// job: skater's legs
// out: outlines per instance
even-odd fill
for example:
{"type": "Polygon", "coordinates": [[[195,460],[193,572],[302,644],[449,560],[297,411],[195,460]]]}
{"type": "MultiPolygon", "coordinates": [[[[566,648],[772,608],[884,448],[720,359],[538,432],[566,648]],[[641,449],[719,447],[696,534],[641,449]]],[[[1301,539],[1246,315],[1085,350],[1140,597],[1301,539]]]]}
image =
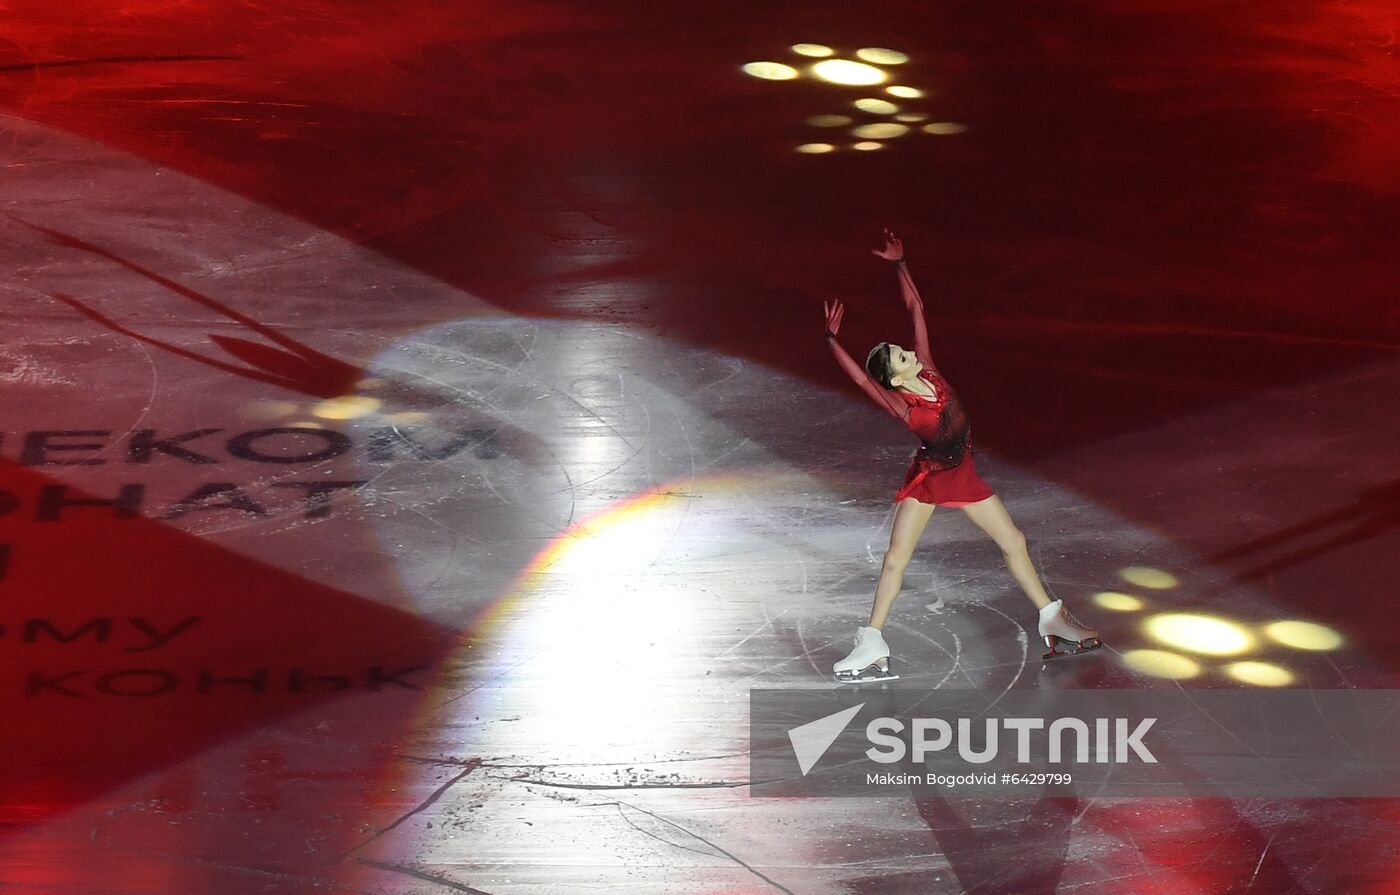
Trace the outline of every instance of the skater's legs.
{"type": "Polygon", "coordinates": [[[1020,587],[1038,609],[1048,605],[1051,601],[1041,582],[1027,550],[1025,537],[1016,526],[998,497],[994,496],[976,503],[963,506],[963,510],[974,523],[991,537],[1002,551],[1008,567],[1020,587]]]}
{"type": "Polygon", "coordinates": [[[888,549],[885,554],[868,625],[878,629],[883,628],[892,606],[900,591],[904,574],[918,541],[936,507],[907,497],[897,505],[888,549]]]}

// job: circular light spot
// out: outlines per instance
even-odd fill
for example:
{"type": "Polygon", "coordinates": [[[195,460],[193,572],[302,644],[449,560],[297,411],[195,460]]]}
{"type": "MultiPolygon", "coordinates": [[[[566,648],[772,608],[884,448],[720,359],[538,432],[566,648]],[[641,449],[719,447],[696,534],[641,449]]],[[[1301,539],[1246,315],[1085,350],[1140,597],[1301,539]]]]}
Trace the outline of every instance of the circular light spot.
{"type": "Polygon", "coordinates": [[[1137,597],[1119,592],[1101,592],[1093,595],[1094,602],[1101,607],[1112,611],[1131,612],[1140,610],[1145,606],[1144,601],[1137,597]]]}
{"type": "Polygon", "coordinates": [[[1336,631],[1323,625],[1300,621],[1279,621],[1265,626],[1264,632],[1267,637],[1281,644],[1298,649],[1317,651],[1324,651],[1336,649],[1343,643],[1343,637],[1336,631]]]}
{"type": "Polygon", "coordinates": [[[240,414],[246,418],[268,420],[279,419],[297,413],[298,405],[292,402],[282,401],[258,401],[243,406],[240,414]]]}
{"type": "Polygon", "coordinates": [[[928,133],[942,135],[951,135],[960,134],[966,132],[968,128],[964,125],[950,122],[935,122],[924,126],[923,130],[928,133]]]}
{"type": "Polygon", "coordinates": [[[882,83],[887,79],[887,75],[879,69],[863,63],[839,59],[829,59],[815,64],[812,68],[813,74],[825,81],[846,85],[870,85],[882,83]]]}
{"type": "Polygon", "coordinates": [[[1179,680],[1195,677],[1201,673],[1201,666],[1191,658],[1165,651],[1146,649],[1129,650],[1123,654],[1123,660],[1130,669],[1150,676],[1174,680],[1179,680]]]}
{"type": "Polygon", "coordinates": [[[924,91],[914,87],[901,85],[892,85],[885,88],[886,92],[896,97],[903,98],[918,98],[924,96],[924,91]]]}
{"type": "Polygon", "coordinates": [[[852,144],[852,148],[861,151],[871,151],[885,148],[886,144],[872,141],[863,141],[852,144]]]}
{"type": "Polygon", "coordinates": [[[797,152],[805,154],[820,154],[833,152],[836,148],[833,144],[825,143],[806,143],[796,147],[797,152]]]}
{"type": "Polygon", "coordinates": [[[910,56],[899,51],[885,48],[862,48],[857,51],[857,57],[867,62],[885,65],[897,65],[908,61],[910,56]]]}
{"type": "Polygon", "coordinates": [[[1244,628],[1231,622],[1208,616],[1192,614],[1173,614],[1154,615],[1143,624],[1147,633],[1156,640],[1177,649],[1212,655],[1233,655],[1244,651],[1253,645],[1253,638],[1244,628]]]}
{"type": "Polygon", "coordinates": [[[838,127],[850,124],[852,120],[849,116],[833,114],[827,114],[813,116],[807,119],[806,123],[813,126],[822,127],[838,127]]]}
{"type": "Polygon", "coordinates": [[[874,98],[863,98],[855,101],[854,105],[863,111],[876,114],[893,114],[899,111],[899,107],[894,104],[882,99],[874,98]]]}
{"type": "Polygon", "coordinates": [[[789,80],[797,78],[799,74],[795,68],[781,63],[761,61],[748,63],[741,67],[745,73],[757,78],[769,80],[789,80]]]}
{"type": "Polygon", "coordinates": [[[373,412],[381,406],[381,401],[371,397],[352,395],[344,395],[320,402],[312,410],[314,415],[323,419],[347,420],[364,416],[373,412]]]}
{"type": "Polygon", "coordinates": [[[1229,676],[1244,683],[1266,687],[1278,687],[1290,685],[1294,680],[1294,675],[1284,668],[1273,663],[1252,661],[1242,661],[1228,664],[1224,668],[1229,676]]]}
{"type": "Polygon", "coordinates": [[[929,116],[927,113],[900,113],[895,116],[897,121],[906,122],[917,122],[926,120],[929,116]]]}
{"type": "Polygon", "coordinates": [[[1136,586],[1156,590],[1169,589],[1177,586],[1178,582],[1177,578],[1171,574],[1162,570],[1140,566],[1131,566],[1120,570],[1119,574],[1123,579],[1136,586]]]}
{"type": "Polygon", "coordinates": [[[797,54],[809,57],[828,57],[834,55],[834,50],[830,47],[824,45],[812,43],[799,43],[791,46],[791,50],[797,54]]]}
{"type": "Polygon", "coordinates": [[[853,128],[852,134],[859,137],[871,139],[889,139],[901,136],[910,130],[906,125],[894,123],[876,123],[853,128]]]}

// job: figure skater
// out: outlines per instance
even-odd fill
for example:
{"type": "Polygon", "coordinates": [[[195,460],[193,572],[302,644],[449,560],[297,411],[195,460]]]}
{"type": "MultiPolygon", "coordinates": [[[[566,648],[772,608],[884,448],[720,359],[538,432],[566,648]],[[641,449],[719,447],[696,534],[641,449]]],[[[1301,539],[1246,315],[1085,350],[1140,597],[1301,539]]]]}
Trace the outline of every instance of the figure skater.
{"type": "Polygon", "coordinates": [[[922,443],[897,494],[894,520],[867,626],[859,627],[852,652],[833,666],[838,681],[859,682],[897,679],[890,667],[890,650],[882,633],[917,542],[937,506],[958,507],[1001,548],[1013,578],[1039,611],[1039,633],[1049,649],[1043,659],[1086,652],[1102,645],[1097,631],[1082,624],[1067,611],[1062,601],[1049,599],[1028,553],[1026,542],[1002,503],[975,470],[969,421],[956,395],[933,364],[921,297],[905,264],[902,241],[886,229],[884,248],[871,252],[895,265],[904,301],[914,323],[913,350],[882,341],[869,352],[863,369],[841,346],[837,337],[845,309],[839,300],[824,304],[827,342],[840,365],[865,393],[919,436],[922,443]],[[1073,652],[1061,653],[1055,648],[1062,640],[1075,645],[1073,652]]]}

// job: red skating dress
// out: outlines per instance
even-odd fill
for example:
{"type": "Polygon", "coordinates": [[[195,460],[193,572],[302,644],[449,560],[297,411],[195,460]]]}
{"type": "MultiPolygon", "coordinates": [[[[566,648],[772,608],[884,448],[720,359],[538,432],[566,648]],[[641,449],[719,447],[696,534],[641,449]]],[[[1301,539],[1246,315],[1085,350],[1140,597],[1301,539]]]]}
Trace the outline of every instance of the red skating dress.
{"type": "MultiPolygon", "coordinates": [[[[922,443],[895,498],[896,502],[912,498],[924,503],[955,507],[968,505],[994,496],[994,492],[975,470],[969,421],[955,393],[933,364],[921,301],[911,284],[906,292],[906,305],[913,318],[915,353],[923,367],[918,376],[935,391],[933,397],[882,388],[840,345],[835,336],[829,336],[828,341],[834,356],[853,381],[875,401],[903,423],[920,438],[922,443]]],[[[900,274],[907,280],[907,271],[902,269],[900,274]]]]}
{"type": "Polygon", "coordinates": [[[935,391],[932,397],[901,391],[895,392],[909,407],[904,423],[923,441],[906,474],[905,481],[894,499],[898,502],[911,497],[923,503],[957,507],[975,503],[993,496],[994,492],[977,473],[972,449],[970,425],[955,393],[944,378],[929,365],[917,375],[935,391]]]}

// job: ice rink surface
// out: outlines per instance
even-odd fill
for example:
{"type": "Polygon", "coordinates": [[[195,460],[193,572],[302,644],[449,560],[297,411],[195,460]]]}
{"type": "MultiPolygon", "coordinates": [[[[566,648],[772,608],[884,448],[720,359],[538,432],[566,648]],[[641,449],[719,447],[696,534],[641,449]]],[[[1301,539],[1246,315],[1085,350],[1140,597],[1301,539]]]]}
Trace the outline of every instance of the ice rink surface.
{"type": "Polygon", "coordinates": [[[851,350],[908,337],[893,275],[866,252],[886,223],[906,236],[941,368],[959,388],[977,431],[978,465],[1024,532],[1048,588],[1104,634],[1104,650],[1043,664],[1031,608],[989,540],[954,508],[935,511],[886,632],[903,687],[954,688],[1394,687],[1400,368],[1392,241],[1400,218],[1393,9],[1305,3],[1264,21],[1193,3],[1158,3],[1129,16],[1095,2],[1064,7],[897,4],[879,18],[834,3],[783,9],[405,3],[391,9],[302,0],[280,7],[121,3],[19,4],[0,55],[1,279],[0,700],[11,720],[0,738],[0,889],[21,893],[862,893],[1387,893],[1397,877],[1396,805],[1388,800],[966,798],[762,799],[748,793],[748,690],[825,687],[868,609],[913,438],[842,378],[821,340],[821,299],[845,297],[851,350]],[[923,92],[893,112],[851,108],[883,87],[751,78],[739,66],[762,59],[807,66],[789,45],[820,38],[839,56],[876,46],[908,54],[883,70],[923,92]],[[925,115],[872,149],[852,149],[849,130],[902,115],[925,115]]]}

